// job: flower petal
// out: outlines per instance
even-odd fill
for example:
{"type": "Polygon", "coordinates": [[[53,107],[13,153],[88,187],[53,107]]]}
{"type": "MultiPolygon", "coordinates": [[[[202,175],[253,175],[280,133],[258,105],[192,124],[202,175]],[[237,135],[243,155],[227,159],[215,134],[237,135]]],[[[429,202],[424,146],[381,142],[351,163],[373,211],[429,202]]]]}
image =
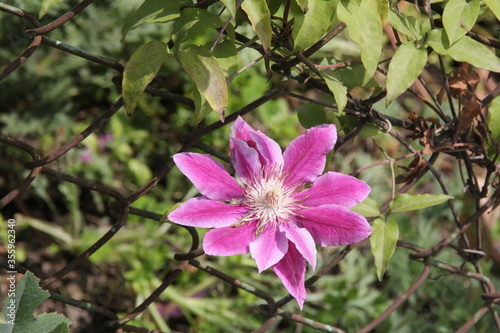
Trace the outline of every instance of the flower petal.
{"type": "Polygon", "coordinates": [[[217,200],[228,200],[242,198],[243,194],[241,186],[229,174],[220,163],[215,160],[208,154],[188,153],[180,153],[173,156],[174,162],[185,176],[186,175],[199,191],[203,195],[210,199],[217,200]]]}
{"type": "Polygon", "coordinates": [[[210,230],[204,237],[203,244],[203,248],[206,254],[218,256],[228,256],[240,254],[245,254],[249,252],[249,245],[255,238],[255,224],[251,223],[246,223],[237,227],[228,227],[210,230]]]}
{"type": "MultiPolygon", "coordinates": [[[[248,142],[253,140],[250,135],[251,132],[255,132],[255,131],[241,116],[237,116],[239,117],[231,124],[231,130],[230,137],[235,138],[237,138],[245,141],[248,142]]],[[[255,148],[255,145],[251,145],[251,147],[255,148]]]]}
{"type": "Polygon", "coordinates": [[[259,234],[255,240],[251,242],[249,248],[253,258],[255,259],[258,267],[259,273],[272,266],[282,259],[288,248],[288,241],[284,232],[281,232],[273,228],[265,228],[263,232],[259,234]]]}
{"type": "Polygon", "coordinates": [[[227,227],[239,221],[244,216],[247,214],[248,209],[244,206],[229,204],[205,198],[196,197],[189,199],[168,215],[168,219],[178,224],[195,227],[212,228],[216,228],[227,227]]]}
{"type": "Polygon", "coordinates": [[[259,153],[265,160],[264,165],[271,167],[274,165],[279,166],[283,166],[283,155],[280,147],[277,142],[268,137],[263,133],[259,131],[249,133],[251,137],[256,144],[256,148],[259,153]]]}
{"type": "Polygon", "coordinates": [[[325,247],[346,245],[358,242],[368,237],[371,233],[372,229],[364,217],[357,213],[353,212],[342,206],[336,205],[322,205],[322,206],[301,210],[300,213],[301,217],[296,220],[311,233],[316,243],[325,247]]]}
{"type": "Polygon", "coordinates": [[[319,125],[307,130],[306,133],[294,139],[287,148],[284,153],[284,171],[290,178],[286,180],[290,184],[297,184],[314,181],[324,170],[326,160],[326,156],[334,147],[337,137],[336,129],[334,125],[319,125]]]}
{"type": "Polygon", "coordinates": [[[274,271],[281,280],[283,284],[290,294],[296,299],[299,306],[302,309],[306,296],[305,281],[306,261],[292,242],[289,242],[288,250],[285,256],[277,264],[272,267],[274,271]]]}
{"type": "Polygon", "coordinates": [[[291,223],[283,223],[280,228],[281,228],[285,231],[287,239],[294,244],[300,253],[311,265],[314,269],[316,265],[316,255],[317,253],[313,237],[311,235],[305,228],[300,228],[295,225],[291,223]]]}
{"type": "Polygon", "coordinates": [[[260,177],[261,164],[259,160],[259,156],[258,152],[254,149],[248,146],[246,142],[240,139],[236,138],[231,138],[231,157],[237,176],[246,184],[252,179],[256,179],[256,177],[260,177]]]}
{"type": "Polygon", "coordinates": [[[334,172],[328,172],[317,178],[313,183],[311,187],[297,194],[296,199],[304,198],[302,205],[306,207],[314,207],[327,204],[341,205],[347,208],[352,208],[357,204],[365,200],[370,192],[370,186],[354,177],[340,173],[334,172]]]}

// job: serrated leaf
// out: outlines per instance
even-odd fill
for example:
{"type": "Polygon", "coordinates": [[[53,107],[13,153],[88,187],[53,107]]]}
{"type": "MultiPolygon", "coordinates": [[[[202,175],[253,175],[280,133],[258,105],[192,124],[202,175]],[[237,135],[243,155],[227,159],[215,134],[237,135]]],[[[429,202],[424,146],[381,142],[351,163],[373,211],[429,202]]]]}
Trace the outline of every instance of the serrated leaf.
{"type": "Polygon", "coordinates": [[[414,17],[410,16],[406,16],[397,12],[392,9],[390,9],[388,16],[388,21],[391,26],[397,31],[415,41],[419,40],[423,37],[420,32],[421,30],[421,26],[420,22],[415,19],[414,17]]]}
{"type": "Polygon", "coordinates": [[[60,3],[67,0],[42,0],[38,17],[40,19],[53,7],[60,3]]]}
{"type": "Polygon", "coordinates": [[[197,8],[185,8],[182,12],[179,18],[176,20],[172,37],[174,44],[178,47],[185,42],[193,39],[202,38],[206,33],[215,32],[217,28],[223,25],[222,20],[216,15],[208,11],[197,8]]]}
{"type": "Polygon", "coordinates": [[[307,129],[318,125],[325,124],[327,121],[324,107],[320,105],[313,103],[305,103],[296,110],[299,121],[302,126],[307,129]]]}
{"type": "Polygon", "coordinates": [[[158,23],[167,22],[175,19],[180,16],[180,7],[192,4],[192,1],[188,0],[171,0],[167,1],[163,0],[145,0],[139,8],[128,15],[125,19],[122,29],[122,42],[128,33],[128,32],[146,23],[158,23]]]}
{"type": "Polygon", "coordinates": [[[376,10],[369,1],[363,0],[339,0],[337,7],[337,14],[339,19],[347,25],[349,37],[360,46],[361,52],[361,60],[366,70],[363,82],[366,83],[373,75],[380,60],[383,43],[383,26],[379,15],[376,10]]]}
{"type": "Polygon", "coordinates": [[[399,229],[397,224],[393,219],[389,219],[385,222],[381,219],[376,219],[372,224],[372,233],[370,237],[371,251],[374,257],[374,260],[377,272],[378,279],[381,280],[387,268],[389,262],[394,253],[399,235],[399,229]]]}
{"type": "Polygon", "coordinates": [[[169,53],[166,45],[158,41],[152,41],[141,46],[135,51],[126,65],[124,70],[122,84],[122,92],[124,100],[124,104],[127,114],[131,115],[135,109],[139,98],[148,84],[154,79],[163,63],[168,59],[169,53]]]}
{"type": "Polygon", "coordinates": [[[228,103],[228,91],[226,82],[223,71],[214,57],[201,47],[194,45],[189,45],[185,47],[178,49],[175,55],[177,59],[183,68],[194,81],[197,87],[211,106],[213,110],[217,112],[222,120],[224,119],[224,111],[227,107],[228,103]]]}
{"type": "Polygon", "coordinates": [[[294,51],[300,51],[304,50],[319,40],[329,29],[333,22],[337,0],[309,0],[307,7],[307,11],[304,15],[300,15],[300,20],[297,16],[293,27],[294,43],[294,51]]]}
{"type": "Polygon", "coordinates": [[[386,83],[387,89],[386,105],[388,105],[397,97],[409,88],[416,80],[422,71],[427,61],[427,52],[425,48],[416,48],[413,42],[407,42],[402,44],[401,44],[395,53],[389,65],[386,83]]]}
{"type": "Polygon", "coordinates": [[[0,326],[3,333],[46,333],[69,332],[70,320],[62,315],[56,313],[44,314],[34,317],[33,312],[50,296],[49,292],[42,290],[39,286],[39,281],[31,272],[27,272],[17,284],[15,290],[15,296],[7,298],[4,302],[3,310],[2,314],[8,322],[10,319],[15,320],[14,325],[9,324],[0,326]],[[12,307],[14,309],[15,319],[10,316],[12,307]],[[15,303],[10,301],[15,299],[15,303]]]}
{"type": "Polygon", "coordinates": [[[473,26],[478,18],[480,1],[478,0],[449,0],[445,6],[442,18],[444,28],[447,34],[450,44],[454,44],[459,39],[467,33],[473,26]]]}
{"type": "Polygon", "coordinates": [[[497,0],[484,0],[484,2],[499,20],[500,20],[500,2],[497,0]]]}
{"type": "Polygon", "coordinates": [[[271,15],[269,9],[265,0],[253,0],[249,1],[243,1],[241,8],[245,11],[251,24],[253,29],[259,38],[263,46],[264,50],[268,50],[271,46],[272,34],[271,19],[271,15]]]}
{"type": "Polygon", "coordinates": [[[390,207],[392,213],[402,212],[406,212],[425,208],[440,204],[454,197],[448,195],[442,194],[422,194],[416,195],[404,194],[399,195],[391,202],[390,207]]]}
{"type": "Polygon", "coordinates": [[[447,55],[459,62],[467,62],[476,67],[485,69],[496,72],[500,72],[500,58],[496,57],[486,46],[466,36],[464,36],[450,46],[447,36],[443,29],[434,29],[429,34],[427,44],[431,47],[438,53],[442,55],[447,55]]]}
{"type": "Polygon", "coordinates": [[[495,140],[500,141],[500,96],[496,96],[492,101],[489,107],[488,112],[487,123],[492,135],[495,140]]]}
{"type": "Polygon", "coordinates": [[[329,70],[323,70],[321,74],[327,85],[329,89],[333,94],[338,108],[338,115],[341,115],[344,109],[347,104],[348,99],[347,98],[347,87],[335,77],[333,71],[329,70]]]}
{"type": "Polygon", "coordinates": [[[365,199],[366,200],[353,207],[351,210],[360,214],[364,216],[365,217],[375,217],[380,216],[380,209],[378,203],[374,200],[369,197],[365,199]]]}

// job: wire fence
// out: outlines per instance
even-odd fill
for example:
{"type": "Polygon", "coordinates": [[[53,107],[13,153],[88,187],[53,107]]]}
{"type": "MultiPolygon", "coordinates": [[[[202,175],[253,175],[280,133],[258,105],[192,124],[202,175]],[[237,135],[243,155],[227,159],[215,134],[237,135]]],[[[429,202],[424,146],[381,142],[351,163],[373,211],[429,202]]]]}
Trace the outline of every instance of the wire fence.
{"type": "MultiPolygon", "coordinates": [[[[337,143],[335,151],[358,135],[366,124],[372,124],[387,133],[407,151],[403,156],[387,159],[354,172],[356,174],[372,167],[410,158],[414,160],[398,183],[402,184],[394,195],[406,193],[426,174],[432,174],[444,194],[450,193],[441,171],[434,166],[439,156],[446,154],[454,156],[462,169],[464,185],[475,206],[473,215],[465,216],[456,210],[454,199],[448,201],[449,211],[453,219],[453,224],[439,242],[426,249],[400,239],[396,246],[409,250],[411,259],[421,264],[421,272],[408,289],[395,297],[385,310],[357,332],[369,332],[374,330],[399,308],[429,280],[431,271],[437,271],[463,278],[477,280],[481,285],[482,293],[475,296],[483,300],[482,304],[456,332],[467,332],[489,312],[500,332],[500,320],[496,305],[500,300],[500,294],[478,262],[485,257],[481,218],[494,216],[494,210],[500,203],[499,172],[497,161],[500,151],[497,143],[493,160],[480,142],[482,135],[494,140],[485,126],[484,116],[480,113],[477,127],[471,131],[460,126],[466,119],[462,111],[454,110],[454,89],[447,74],[443,73],[444,82],[439,83],[445,88],[453,117],[446,115],[439,103],[432,103],[422,96],[427,93],[436,100],[436,91],[422,79],[413,94],[433,109],[439,118],[446,124],[438,130],[432,120],[413,115],[406,119],[395,119],[375,110],[373,104],[386,96],[382,93],[362,102],[350,100],[345,112],[358,118],[358,125],[337,143]],[[453,248],[465,263],[458,267],[435,259],[443,250],[453,248]],[[405,137],[420,138],[426,151],[417,151],[405,137]],[[401,129],[411,134],[404,137],[397,132],[401,129]],[[466,233],[470,229],[474,229],[475,233],[466,233]]],[[[168,176],[174,165],[172,161],[164,164],[152,178],[135,191],[127,193],[74,175],[63,173],[53,166],[55,162],[65,163],[62,158],[110,120],[124,104],[121,98],[103,112],[86,128],[64,144],[54,146],[46,156],[39,156],[37,148],[26,139],[0,134],[1,144],[26,152],[31,157],[30,161],[21,161],[28,173],[25,179],[0,200],[0,209],[22,196],[40,174],[96,192],[112,199],[110,220],[114,223],[95,243],[69,263],[49,276],[39,276],[43,288],[49,290],[58,281],[83,264],[97,251],[118,234],[131,214],[159,222],[163,218],[160,213],[133,208],[134,202],[152,190],[158,182],[168,176]]],[[[341,329],[283,310],[283,306],[294,299],[289,295],[279,300],[264,291],[242,282],[228,272],[222,272],[196,259],[203,254],[197,229],[186,227],[192,239],[191,248],[174,256],[175,268],[159,273],[162,282],[151,295],[126,315],[121,317],[105,307],[52,292],[50,297],[55,301],[82,309],[92,315],[102,317],[106,327],[121,332],[157,332],[127,324],[156,302],[161,295],[188,267],[194,267],[242,291],[252,294],[263,300],[260,309],[266,318],[255,332],[264,332],[271,329],[279,317],[325,332],[345,332],[341,329]]],[[[1,2],[0,10],[23,19],[30,28],[20,32],[16,37],[30,39],[31,43],[1,71],[0,80],[5,80],[33,56],[42,45],[60,50],[66,53],[112,69],[120,76],[125,68],[121,64],[93,53],[50,38],[45,35],[59,28],[92,5],[93,0],[85,0],[63,15],[50,23],[42,26],[34,14],[1,2]]],[[[219,121],[199,128],[181,138],[182,147],[178,152],[187,151],[194,147],[215,155],[219,154],[201,142],[202,137],[228,125],[238,117],[253,111],[266,102],[282,96],[334,108],[336,106],[286,90],[292,79],[290,69],[302,61],[307,64],[307,59],[346,27],[341,23],[323,38],[300,55],[289,56],[271,67],[274,74],[281,77],[280,82],[262,96],[227,116],[224,122],[219,121]]],[[[306,281],[306,287],[310,288],[349,255],[354,247],[347,246],[333,254],[317,272],[306,281]]],[[[193,107],[194,103],[191,99],[151,86],[144,92],[160,99],[193,107]]],[[[323,82],[311,79],[302,81],[306,87],[327,92],[323,82]]],[[[482,108],[487,107],[497,92],[492,92],[479,101],[482,108]]],[[[387,211],[394,196],[389,196],[380,208],[381,214],[387,211]]],[[[1,258],[0,267],[7,269],[6,261],[1,258]]],[[[15,268],[21,273],[27,270],[19,265],[15,268]]],[[[208,6],[209,2],[199,2],[196,6],[208,6]]]]}

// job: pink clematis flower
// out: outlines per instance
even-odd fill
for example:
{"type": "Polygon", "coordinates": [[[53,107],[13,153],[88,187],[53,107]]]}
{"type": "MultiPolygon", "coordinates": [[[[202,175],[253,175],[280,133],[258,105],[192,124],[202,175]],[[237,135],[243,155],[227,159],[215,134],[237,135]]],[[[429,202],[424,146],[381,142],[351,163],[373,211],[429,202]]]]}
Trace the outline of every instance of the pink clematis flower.
{"type": "Polygon", "coordinates": [[[346,245],[363,240],[371,234],[371,227],[363,216],[349,210],[364,200],[370,192],[369,186],[354,177],[334,172],[322,174],[326,161],[326,156],[333,148],[337,138],[335,125],[321,125],[312,128],[292,141],[283,154],[277,143],[261,132],[254,130],[240,116],[231,126],[230,146],[232,162],[240,182],[231,177],[224,167],[209,155],[194,153],[180,153],[173,156],[174,162],[203,195],[188,200],[168,216],[169,220],[182,225],[207,228],[214,228],[205,235],[203,246],[205,254],[223,256],[250,253],[256,261],[259,273],[271,267],[281,280],[286,288],[302,308],[306,296],[305,283],[306,261],[314,268],[316,264],[316,244],[326,247],[346,245]]]}

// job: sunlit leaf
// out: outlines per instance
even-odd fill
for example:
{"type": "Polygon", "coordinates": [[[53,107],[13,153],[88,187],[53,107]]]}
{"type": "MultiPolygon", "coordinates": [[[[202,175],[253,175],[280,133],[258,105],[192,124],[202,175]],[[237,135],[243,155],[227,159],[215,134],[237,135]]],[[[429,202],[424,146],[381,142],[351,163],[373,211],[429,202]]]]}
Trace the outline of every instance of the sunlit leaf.
{"type": "Polygon", "coordinates": [[[308,11],[302,16],[300,20],[296,19],[293,29],[294,29],[294,51],[301,51],[306,49],[320,39],[329,29],[334,19],[336,4],[337,0],[310,0],[308,4],[308,11]]]}
{"type": "Polygon", "coordinates": [[[381,219],[375,219],[372,224],[372,233],[370,237],[371,250],[374,257],[374,260],[377,272],[378,279],[381,280],[387,268],[389,262],[395,251],[398,238],[399,238],[399,229],[397,224],[393,219],[389,219],[385,222],[381,219]]]}
{"type": "Polygon", "coordinates": [[[413,42],[408,42],[401,44],[395,53],[389,65],[386,83],[387,89],[386,105],[389,105],[394,99],[400,95],[410,87],[418,77],[422,71],[427,61],[427,51],[425,47],[416,48],[413,42]]]}
{"type": "Polygon", "coordinates": [[[447,36],[443,29],[434,29],[429,33],[427,44],[433,48],[438,53],[442,55],[447,55],[459,62],[467,62],[476,67],[490,70],[496,72],[500,72],[500,59],[484,45],[466,36],[464,36],[450,46],[447,36]]]}
{"type": "Polygon", "coordinates": [[[259,38],[265,50],[268,50],[271,46],[272,33],[271,22],[271,17],[269,9],[265,0],[253,0],[249,1],[243,1],[241,8],[246,12],[251,23],[253,29],[259,38]]]}
{"type": "Polygon", "coordinates": [[[421,26],[420,22],[415,19],[414,17],[410,16],[406,16],[391,9],[390,9],[387,20],[392,27],[400,33],[405,35],[412,40],[420,40],[422,37],[421,32],[421,26]]]}
{"type": "Polygon", "coordinates": [[[361,50],[361,60],[366,70],[363,82],[367,82],[372,77],[380,60],[383,43],[383,29],[380,17],[376,10],[372,5],[370,1],[362,0],[339,0],[337,7],[337,14],[340,20],[346,23],[348,29],[348,33],[351,39],[359,45],[361,50]]]}
{"type": "Polygon", "coordinates": [[[389,10],[389,0],[369,0],[376,11],[379,15],[384,26],[387,21],[387,18],[389,10]]]}
{"type": "Polygon", "coordinates": [[[484,3],[487,5],[497,18],[498,19],[500,20],[500,2],[497,0],[484,0],[484,3]]]}
{"type": "Polygon", "coordinates": [[[360,214],[364,216],[365,217],[375,217],[380,216],[380,209],[378,203],[374,200],[369,197],[365,199],[366,200],[353,207],[351,210],[360,214]]]}
{"type": "Polygon", "coordinates": [[[139,47],[130,58],[125,67],[123,75],[122,90],[125,108],[128,114],[132,114],[136,107],[139,98],[146,87],[154,78],[157,74],[162,64],[168,59],[169,53],[166,45],[158,41],[153,41],[139,47]]]}
{"type": "Polygon", "coordinates": [[[68,333],[71,322],[69,319],[60,314],[54,313],[45,313],[35,317],[33,313],[49,296],[49,292],[42,289],[38,285],[40,281],[30,272],[26,272],[22,279],[18,281],[15,290],[15,295],[6,299],[4,303],[2,315],[8,321],[13,320],[15,325],[7,324],[0,324],[0,331],[4,333],[68,333]]]}
{"type": "Polygon", "coordinates": [[[403,194],[399,195],[391,202],[390,207],[392,213],[412,211],[429,207],[443,203],[448,200],[454,198],[448,195],[442,194],[421,194],[417,195],[403,194]]]}
{"type": "Polygon", "coordinates": [[[221,1],[226,7],[230,14],[234,17],[236,16],[236,0],[221,0],[221,1]]]}
{"type": "Polygon", "coordinates": [[[480,1],[478,0],[449,0],[446,4],[442,17],[443,25],[448,37],[450,44],[454,43],[468,32],[473,26],[478,18],[480,1]]]}
{"type": "Polygon", "coordinates": [[[226,82],[223,71],[215,58],[201,47],[194,45],[189,45],[184,48],[178,49],[175,55],[177,59],[185,70],[194,81],[197,87],[211,106],[213,110],[217,112],[223,121],[224,116],[224,111],[227,107],[228,103],[228,91],[226,82]]]}
{"type": "Polygon", "coordinates": [[[347,87],[341,82],[336,78],[331,70],[325,70],[321,72],[321,74],[325,81],[328,87],[333,94],[338,108],[338,114],[340,115],[343,111],[348,102],[347,95],[347,87]]]}

